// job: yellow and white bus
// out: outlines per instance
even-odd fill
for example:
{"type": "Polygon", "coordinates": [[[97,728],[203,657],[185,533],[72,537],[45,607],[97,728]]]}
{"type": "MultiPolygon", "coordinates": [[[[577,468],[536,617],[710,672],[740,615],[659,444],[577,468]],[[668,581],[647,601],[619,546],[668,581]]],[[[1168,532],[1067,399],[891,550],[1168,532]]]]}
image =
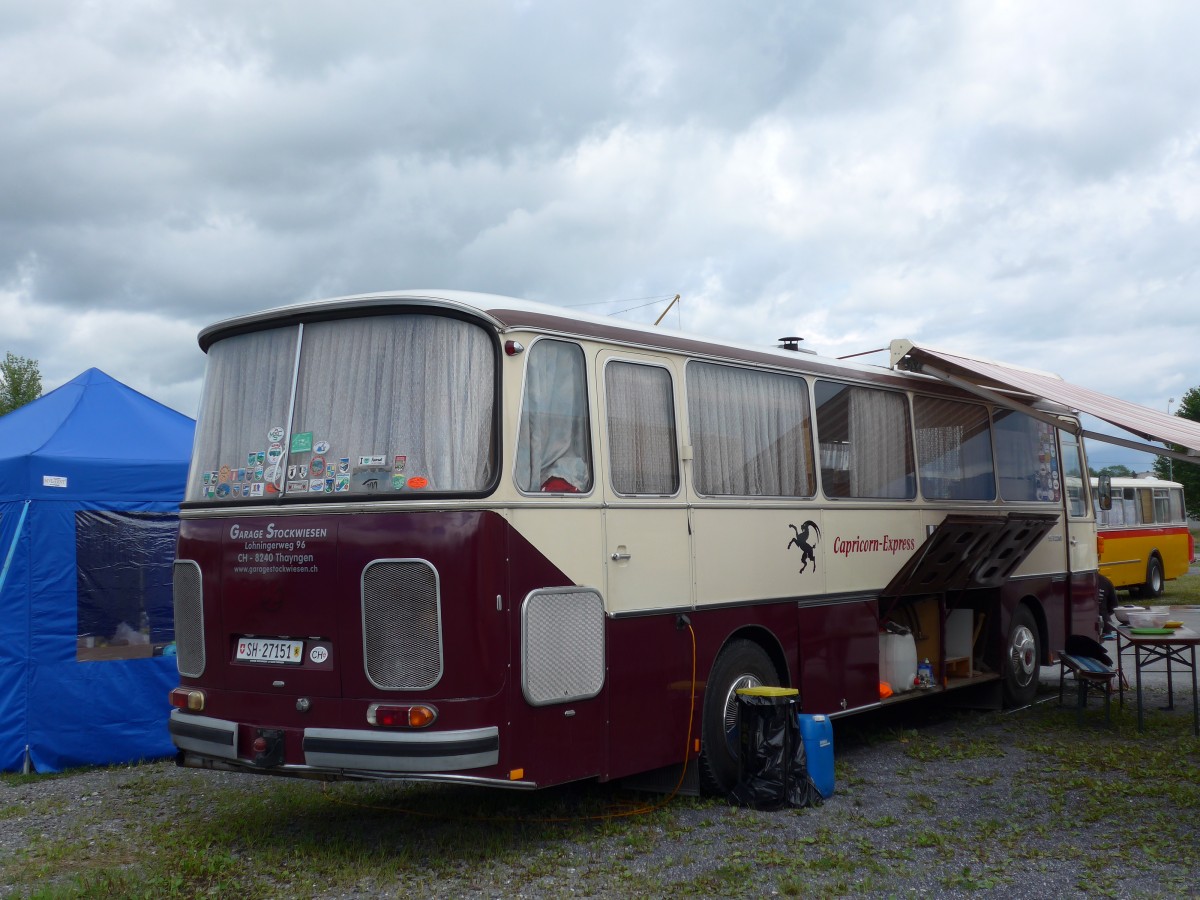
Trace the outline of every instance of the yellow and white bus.
{"type": "MultiPolygon", "coordinates": [[[[1135,597],[1152,598],[1162,595],[1166,581],[1175,579],[1186,573],[1195,556],[1194,540],[1187,527],[1182,484],[1156,479],[1111,478],[1112,505],[1110,510],[1102,510],[1097,499],[1096,516],[1100,574],[1112,582],[1115,589],[1128,589],[1135,597]]],[[[1092,479],[1093,488],[1097,487],[1098,479],[1092,479]]]]}

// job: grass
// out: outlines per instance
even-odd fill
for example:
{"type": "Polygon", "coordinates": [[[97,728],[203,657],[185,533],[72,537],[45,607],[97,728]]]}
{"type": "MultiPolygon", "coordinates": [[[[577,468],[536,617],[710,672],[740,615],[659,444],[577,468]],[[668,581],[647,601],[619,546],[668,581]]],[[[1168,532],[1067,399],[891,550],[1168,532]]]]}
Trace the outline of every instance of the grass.
{"type": "MultiPolygon", "coordinates": [[[[1133,709],[1115,710],[1113,730],[1076,726],[1074,712],[1048,702],[1010,716],[940,710],[933,704],[903,727],[867,720],[839,730],[839,795],[822,809],[762,813],[695,798],[675,798],[669,807],[633,817],[603,818],[644,800],[611,786],[588,784],[528,794],[438,785],[334,784],[175,772],[162,764],[123,770],[106,803],[75,810],[67,834],[38,836],[0,862],[0,881],[16,895],[43,898],[92,897],[304,896],[355,891],[423,896],[464,894],[754,896],[775,891],[786,896],[831,896],[907,890],[889,878],[910,868],[931,871],[927,892],[999,890],[1065,854],[1080,860],[1078,878],[1097,896],[1130,894],[1122,880],[1128,873],[1153,878],[1160,869],[1189,878],[1189,869],[1164,864],[1195,839],[1194,825],[1183,811],[1200,808],[1200,780],[1172,775],[1200,770],[1200,744],[1190,734],[1190,716],[1150,715],[1145,736],[1137,734],[1133,709]],[[167,815],[144,815],[159,794],[183,780],[188,790],[167,815]],[[1024,762],[1019,780],[996,772],[997,761],[1015,754],[1024,762]],[[964,791],[973,799],[946,816],[947,800],[964,791]],[[1138,847],[1137,858],[1109,866],[1128,845],[1138,847]],[[126,820],[124,828],[107,828],[113,818],[126,820]]],[[[9,803],[4,815],[21,817],[9,803]]]]}
{"type": "Polygon", "coordinates": [[[1189,575],[1166,582],[1164,594],[1152,603],[1158,604],[1181,605],[1200,605],[1200,575],[1189,575]]]}

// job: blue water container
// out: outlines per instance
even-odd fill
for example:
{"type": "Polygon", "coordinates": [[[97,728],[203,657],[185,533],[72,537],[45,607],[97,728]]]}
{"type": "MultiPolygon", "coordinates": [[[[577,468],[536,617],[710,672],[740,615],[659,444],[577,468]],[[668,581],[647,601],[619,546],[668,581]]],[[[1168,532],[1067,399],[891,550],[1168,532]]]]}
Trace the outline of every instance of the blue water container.
{"type": "Polygon", "coordinates": [[[834,759],[832,723],[826,715],[816,714],[812,715],[798,714],[799,726],[804,746],[808,771],[816,787],[823,798],[827,799],[833,795],[835,782],[834,771],[834,759]]]}

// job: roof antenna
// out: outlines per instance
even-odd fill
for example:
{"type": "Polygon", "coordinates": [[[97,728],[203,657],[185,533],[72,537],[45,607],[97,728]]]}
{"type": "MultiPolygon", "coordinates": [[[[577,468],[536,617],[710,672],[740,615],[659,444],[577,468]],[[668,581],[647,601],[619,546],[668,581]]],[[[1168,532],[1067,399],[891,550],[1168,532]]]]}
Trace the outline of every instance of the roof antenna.
{"type": "Polygon", "coordinates": [[[670,310],[680,299],[681,295],[677,293],[669,304],[655,321],[653,326],[658,326],[659,324],[670,310]]]}
{"type": "Polygon", "coordinates": [[[799,343],[804,339],[799,336],[789,336],[779,338],[779,348],[787,351],[796,352],[800,351],[799,343]]]}

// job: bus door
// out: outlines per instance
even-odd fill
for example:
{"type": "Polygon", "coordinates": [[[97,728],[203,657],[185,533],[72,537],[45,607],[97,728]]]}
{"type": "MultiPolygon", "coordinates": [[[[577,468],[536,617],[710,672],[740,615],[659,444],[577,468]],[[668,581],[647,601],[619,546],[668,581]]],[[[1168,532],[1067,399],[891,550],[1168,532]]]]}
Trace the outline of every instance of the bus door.
{"type": "Polygon", "coordinates": [[[688,510],[681,481],[680,448],[674,372],[666,360],[643,354],[602,352],[597,359],[600,394],[600,442],[603,459],[604,535],[607,605],[611,613],[690,607],[692,603],[692,581],[688,510]]]}
{"type": "Polygon", "coordinates": [[[1066,632],[1093,635],[1096,613],[1098,559],[1094,510],[1089,495],[1089,482],[1081,445],[1077,437],[1066,430],[1059,430],[1063,479],[1063,495],[1065,507],[1066,553],[1066,565],[1069,582],[1069,603],[1065,604],[1067,620],[1064,624],[1066,632]]]}

